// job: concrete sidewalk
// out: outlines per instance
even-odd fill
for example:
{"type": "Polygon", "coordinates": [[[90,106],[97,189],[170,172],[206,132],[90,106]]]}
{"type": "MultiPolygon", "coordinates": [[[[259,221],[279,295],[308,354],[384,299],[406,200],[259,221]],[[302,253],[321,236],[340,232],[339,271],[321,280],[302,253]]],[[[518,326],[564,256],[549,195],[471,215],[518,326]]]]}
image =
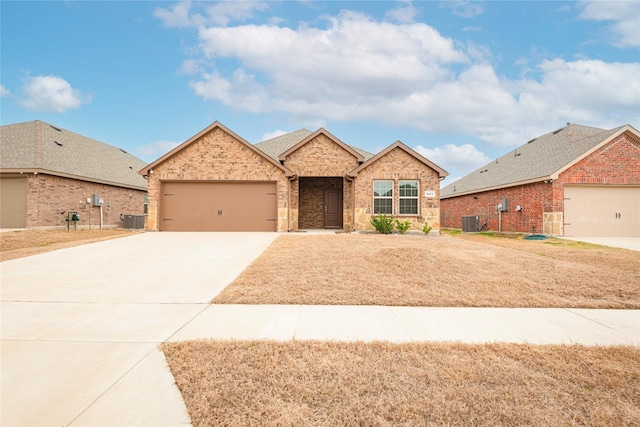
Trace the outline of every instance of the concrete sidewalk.
{"type": "Polygon", "coordinates": [[[252,305],[210,305],[168,340],[179,341],[205,338],[251,340],[309,340],[372,341],[381,340],[393,342],[456,341],[468,343],[481,343],[498,342],[544,344],[623,345],[640,346],[640,310],[557,309],[553,308],[459,308],[359,306],[252,305]]]}

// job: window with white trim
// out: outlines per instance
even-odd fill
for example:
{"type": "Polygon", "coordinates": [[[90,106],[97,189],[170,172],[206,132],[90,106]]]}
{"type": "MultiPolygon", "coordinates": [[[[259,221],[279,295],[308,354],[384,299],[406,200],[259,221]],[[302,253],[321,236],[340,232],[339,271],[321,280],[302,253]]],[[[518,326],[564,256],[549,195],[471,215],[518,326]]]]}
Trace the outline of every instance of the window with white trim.
{"type": "Polygon", "coordinates": [[[394,182],[391,180],[373,180],[374,194],[374,205],[373,214],[376,215],[382,214],[391,215],[393,214],[393,192],[394,182]]]}
{"type": "Polygon", "coordinates": [[[399,215],[418,215],[419,200],[418,195],[419,197],[418,180],[399,180],[399,215]]]}

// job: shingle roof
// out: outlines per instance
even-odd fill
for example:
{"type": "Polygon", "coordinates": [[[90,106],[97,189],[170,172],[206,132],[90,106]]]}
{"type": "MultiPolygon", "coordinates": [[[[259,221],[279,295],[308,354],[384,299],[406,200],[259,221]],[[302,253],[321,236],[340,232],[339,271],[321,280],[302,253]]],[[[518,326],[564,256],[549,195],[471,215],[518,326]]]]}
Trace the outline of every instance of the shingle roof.
{"type": "MultiPolygon", "coordinates": [[[[306,129],[302,129],[260,142],[255,144],[255,147],[259,149],[277,161],[279,161],[279,156],[284,153],[309,136],[314,133],[306,129]]],[[[348,145],[354,150],[364,157],[365,161],[374,156],[373,154],[361,149],[348,145]]]]}
{"type": "Polygon", "coordinates": [[[10,171],[35,171],[124,187],[147,190],[147,181],[137,173],[147,163],[121,149],[55,126],[37,120],[22,123],[0,126],[0,168],[3,172],[10,171]]]}
{"type": "Polygon", "coordinates": [[[617,132],[623,127],[610,130],[601,129],[574,124],[568,124],[567,126],[533,139],[512,151],[472,172],[464,177],[441,189],[441,197],[446,198],[491,189],[506,187],[548,178],[617,132]]]}

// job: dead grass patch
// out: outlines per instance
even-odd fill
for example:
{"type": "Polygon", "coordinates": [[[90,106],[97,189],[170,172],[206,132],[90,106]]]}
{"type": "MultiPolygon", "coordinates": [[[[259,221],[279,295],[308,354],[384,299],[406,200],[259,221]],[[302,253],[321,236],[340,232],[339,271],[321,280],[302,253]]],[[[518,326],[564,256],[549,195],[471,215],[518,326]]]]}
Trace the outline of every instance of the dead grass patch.
{"type": "Polygon", "coordinates": [[[471,235],[428,237],[415,235],[337,234],[305,236],[281,236],[230,285],[211,302],[223,304],[297,304],[423,306],[632,308],[640,308],[640,252],[555,239],[536,241],[505,239],[479,235],[471,235]]]}
{"type": "Polygon", "coordinates": [[[429,343],[394,344],[384,343],[261,342],[198,341],[164,344],[163,349],[189,412],[194,426],[228,425],[373,425],[380,426],[403,425],[419,426],[440,425],[640,425],[640,349],[630,347],[539,346],[514,344],[481,345],[429,343]]]}
{"type": "Polygon", "coordinates": [[[115,229],[89,230],[85,229],[79,230],[69,230],[53,229],[43,230],[33,229],[10,231],[0,233],[0,261],[4,261],[74,246],[121,237],[128,236],[139,231],[120,229],[115,229]]]}

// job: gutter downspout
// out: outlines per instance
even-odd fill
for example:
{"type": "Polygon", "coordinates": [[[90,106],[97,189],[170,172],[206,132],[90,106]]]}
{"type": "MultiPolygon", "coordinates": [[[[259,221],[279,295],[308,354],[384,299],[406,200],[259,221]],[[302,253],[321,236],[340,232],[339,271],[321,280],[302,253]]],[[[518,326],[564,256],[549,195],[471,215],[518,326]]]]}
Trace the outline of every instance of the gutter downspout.
{"type": "Polygon", "coordinates": [[[351,232],[355,231],[355,188],[354,179],[350,178],[348,174],[345,174],[345,179],[352,183],[352,192],[351,190],[352,196],[352,217],[351,232]]]}
{"type": "Polygon", "coordinates": [[[289,179],[288,203],[288,209],[287,214],[288,214],[287,218],[288,226],[288,232],[292,231],[291,210],[291,190],[292,182],[297,178],[295,174],[293,174],[289,179]]]}

